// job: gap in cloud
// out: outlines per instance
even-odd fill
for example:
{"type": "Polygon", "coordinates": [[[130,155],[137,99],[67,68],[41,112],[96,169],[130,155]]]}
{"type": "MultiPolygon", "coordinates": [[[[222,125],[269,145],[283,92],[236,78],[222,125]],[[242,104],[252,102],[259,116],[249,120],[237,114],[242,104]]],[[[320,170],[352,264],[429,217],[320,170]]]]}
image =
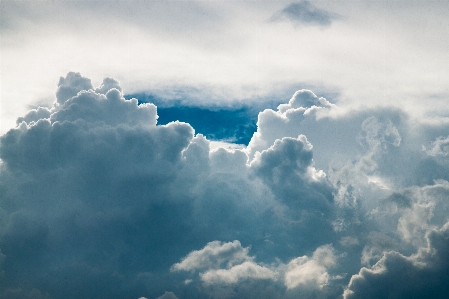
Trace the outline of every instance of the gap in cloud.
{"type": "Polygon", "coordinates": [[[243,144],[247,145],[256,129],[257,114],[253,112],[249,108],[229,109],[225,109],[211,110],[207,108],[179,106],[158,108],[158,114],[159,116],[158,123],[162,125],[177,120],[189,123],[194,128],[196,133],[200,133],[210,140],[220,140],[232,142],[238,144],[243,144]]]}
{"type": "Polygon", "coordinates": [[[207,92],[202,92],[193,88],[190,95],[183,92],[186,92],[177,89],[169,91],[165,94],[160,91],[149,93],[145,92],[135,93],[124,95],[126,99],[136,98],[139,104],[147,103],[151,103],[157,106],[157,112],[158,116],[157,125],[164,125],[176,120],[188,123],[194,128],[196,134],[203,134],[209,141],[220,141],[247,146],[257,129],[257,121],[259,113],[267,109],[277,110],[278,105],[288,102],[291,97],[297,90],[304,89],[309,89],[318,90],[319,94],[333,102],[338,102],[339,92],[324,86],[317,86],[302,82],[296,84],[287,86],[277,91],[277,93],[249,99],[245,99],[237,101],[227,100],[217,101],[203,100],[207,97],[207,92]]]}
{"type": "MultiPolygon", "coordinates": [[[[247,145],[257,128],[256,124],[259,108],[241,104],[237,106],[201,106],[187,105],[180,100],[168,100],[161,99],[152,95],[138,94],[124,96],[128,99],[133,98],[138,99],[139,104],[148,103],[152,103],[157,106],[158,120],[158,125],[163,125],[173,121],[179,121],[188,123],[195,129],[195,133],[202,133],[208,140],[215,141],[225,141],[234,143],[247,145]]],[[[278,104],[264,103],[271,108],[273,108],[278,104]]]]}

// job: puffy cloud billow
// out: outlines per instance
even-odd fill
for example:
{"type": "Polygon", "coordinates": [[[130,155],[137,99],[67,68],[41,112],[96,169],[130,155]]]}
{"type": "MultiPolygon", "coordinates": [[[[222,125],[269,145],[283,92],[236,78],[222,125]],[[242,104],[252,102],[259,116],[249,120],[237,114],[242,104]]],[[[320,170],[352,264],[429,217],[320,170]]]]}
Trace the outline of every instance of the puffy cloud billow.
{"type": "Polygon", "coordinates": [[[195,131],[191,124],[175,121],[159,126],[156,106],[150,103],[140,104],[137,99],[126,100],[118,80],[106,77],[100,86],[94,87],[90,79],[72,72],[60,78],[53,106],[33,109],[17,120],[17,125],[0,138],[0,298],[7,298],[269,298],[447,298],[449,280],[448,259],[449,167],[447,146],[449,129],[444,123],[418,121],[400,110],[384,107],[347,111],[308,90],[298,90],[288,102],[259,113],[256,131],[246,147],[214,143],[195,131]]]}

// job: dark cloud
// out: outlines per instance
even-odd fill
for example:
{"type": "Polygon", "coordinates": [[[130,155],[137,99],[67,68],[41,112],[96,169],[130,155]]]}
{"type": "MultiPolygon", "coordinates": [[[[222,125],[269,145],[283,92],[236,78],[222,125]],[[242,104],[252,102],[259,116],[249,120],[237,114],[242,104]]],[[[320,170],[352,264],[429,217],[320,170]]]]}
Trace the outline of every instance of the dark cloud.
{"type": "Polygon", "coordinates": [[[61,77],[58,84],[58,88],[56,94],[57,103],[62,104],[71,97],[76,96],[79,92],[84,90],[87,91],[94,88],[93,87],[90,79],[80,76],[80,73],[69,72],[66,77],[61,77]]]}
{"type": "Polygon", "coordinates": [[[63,85],[66,94],[58,93],[59,105],[54,107],[50,117],[28,123],[24,122],[1,138],[0,155],[7,170],[2,173],[2,191],[8,184],[7,192],[2,192],[2,207],[6,217],[2,226],[0,245],[5,256],[5,285],[14,289],[24,283],[30,288],[37,285],[45,287],[45,291],[57,298],[68,296],[76,298],[106,295],[119,298],[124,296],[126,275],[134,276],[148,268],[157,268],[167,251],[154,245],[159,243],[169,245],[166,238],[180,236],[182,226],[188,226],[188,220],[182,216],[183,203],[171,208],[171,201],[178,197],[181,201],[180,194],[170,194],[176,181],[178,169],[183,166],[183,154],[193,137],[193,129],[187,124],[178,122],[156,127],[156,107],[150,104],[137,106],[137,100],[125,100],[118,89],[107,79],[98,90],[107,94],[101,94],[94,91],[89,84],[80,85],[91,81],[71,72],[66,78],[62,78],[58,92],[63,85]],[[68,280],[63,290],[58,287],[63,280],[68,280]],[[147,254],[156,257],[149,260],[144,258],[147,254]],[[87,87],[89,91],[82,91],[80,87],[87,87]],[[112,89],[106,91],[108,83],[112,89]],[[139,270],[132,268],[137,264],[139,270]],[[162,219],[174,219],[167,222],[162,219]]]}
{"type": "MultiPolygon", "coordinates": [[[[383,109],[362,110],[340,116],[334,104],[308,90],[298,90],[288,103],[259,113],[255,132],[246,148],[212,150],[211,142],[187,123],[177,121],[158,123],[157,105],[124,98],[119,82],[112,78],[105,78],[99,87],[92,86],[91,81],[76,72],[60,79],[53,107],[36,108],[17,120],[17,126],[0,137],[0,297],[5,298],[281,298],[335,298],[342,295],[346,286],[346,297],[367,296],[365,289],[382,296],[382,286],[391,280],[398,283],[411,277],[411,281],[423,280],[413,286],[415,293],[423,295],[434,285],[436,299],[443,290],[448,268],[445,262],[448,203],[447,163],[445,159],[445,128],[437,127],[414,132],[407,116],[399,110],[383,109]],[[407,270],[401,277],[400,267],[407,270]],[[423,150],[423,144],[432,145],[423,150]]],[[[398,294],[414,294],[407,290],[409,283],[390,288],[398,294]]]]}
{"type": "Polygon", "coordinates": [[[418,253],[408,257],[394,251],[388,252],[371,268],[362,268],[358,274],[352,277],[344,296],[345,299],[368,298],[446,298],[449,291],[448,283],[449,281],[449,269],[448,265],[449,257],[449,224],[445,224],[441,229],[435,229],[428,232],[427,236],[428,246],[419,250],[418,253]]]}
{"type": "Polygon", "coordinates": [[[251,163],[251,168],[254,172],[256,176],[260,177],[271,189],[275,195],[291,208],[304,210],[315,209],[322,212],[327,210],[327,206],[332,202],[332,194],[331,189],[326,184],[325,176],[324,172],[314,169],[313,162],[312,146],[307,140],[305,136],[301,135],[297,139],[286,137],[277,140],[271,147],[257,155],[251,163]]]}
{"type": "Polygon", "coordinates": [[[51,110],[45,107],[38,107],[37,109],[33,109],[26,114],[25,116],[21,117],[18,118],[16,123],[19,124],[23,122],[29,123],[33,122],[37,122],[38,120],[43,119],[49,118],[51,114],[51,110]]]}
{"type": "Polygon", "coordinates": [[[302,1],[300,2],[292,3],[287,6],[280,11],[276,13],[272,16],[271,21],[278,21],[289,20],[295,24],[308,25],[312,25],[327,26],[331,25],[332,21],[337,18],[337,15],[322,9],[318,8],[313,4],[308,1],[302,1]]]}

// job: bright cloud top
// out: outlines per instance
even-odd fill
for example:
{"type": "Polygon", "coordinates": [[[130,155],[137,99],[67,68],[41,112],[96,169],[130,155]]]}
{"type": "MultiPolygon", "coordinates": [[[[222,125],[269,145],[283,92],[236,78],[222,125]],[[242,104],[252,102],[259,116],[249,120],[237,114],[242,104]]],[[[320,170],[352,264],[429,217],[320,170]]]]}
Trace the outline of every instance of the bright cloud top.
{"type": "Polygon", "coordinates": [[[108,77],[96,88],[87,77],[71,72],[60,79],[52,105],[33,109],[17,120],[17,125],[0,138],[0,266],[2,273],[0,292],[1,298],[181,298],[353,298],[408,297],[418,293],[420,297],[445,298],[447,293],[448,261],[449,166],[445,146],[449,131],[444,122],[418,122],[404,110],[391,108],[368,108],[341,113],[342,108],[306,89],[298,90],[290,100],[274,109],[259,112],[256,131],[246,147],[211,142],[187,123],[175,121],[162,125],[158,124],[157,106],[151,103],[139,104],[137,99],[125,99],[118,80],[108,77]]]}
{"type": "Polygon", "coordinates": [[[332,246],[325,245],[325,246],[320,247],[314,252],[312,257],[310,259],[306,256],[296,258],[288,263],[287,267],[287,271],[285,274],[285,285],[290,289],[300,286],[306,288],[322,288],[329,283],[329,275],[327,272],[327,268],[334,267],[336,264],[336,258],[334,254],[332,246]]]}
{"type": "Polygon", "coordinates": [[[183,270],[188,271],[205,268],[219,268],[221,264],[225,263],[227,267],[231,267],[237,263],[249,260],[248,254],[249,248],[243,248],[238,240],[223,244],[218,241],[210,242],[201,250],[192,252],[181,262],[173,265],[172,270],[177,271],[183,270]]]}
{"type": "Polygon", "coordinates": [[[14,121],[28,111],[30,106],[51,105],[55,78],[74,69],[93,78],[100,78],[107,75],[117,78],[128,93],[151,92],[171,100],[181,99],[201,105],[255,103],[289,95],[300,87],[307,87],[320,94],[334,95],[344,109],[392,105],[403,108],[414,117],[438,121],[448,112],[448,53],[449,3],[445,1],[416,1],[405,3],[401,1],[265,1],[261,2],[197,1],[116,1],[112,4],[104,1],[2,1],[2,17],[0,21],[2,62],[1,67],[1,135],[14,126],[14,121]]]}

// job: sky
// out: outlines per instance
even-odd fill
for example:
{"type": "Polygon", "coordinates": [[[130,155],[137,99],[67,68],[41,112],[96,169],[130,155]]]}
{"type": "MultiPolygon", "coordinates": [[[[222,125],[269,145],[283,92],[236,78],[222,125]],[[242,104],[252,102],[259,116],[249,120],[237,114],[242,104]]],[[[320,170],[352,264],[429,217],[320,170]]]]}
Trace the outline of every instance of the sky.
{"type": "Polygon", "coordinates": [[[118,298],[152,299],[227,298],[331,299],[382,298],[447,298],[449,291],[449,78],[449,2],[442,1],[77,1],[0,1],[0,20],[0,299],[118,298]]]}

